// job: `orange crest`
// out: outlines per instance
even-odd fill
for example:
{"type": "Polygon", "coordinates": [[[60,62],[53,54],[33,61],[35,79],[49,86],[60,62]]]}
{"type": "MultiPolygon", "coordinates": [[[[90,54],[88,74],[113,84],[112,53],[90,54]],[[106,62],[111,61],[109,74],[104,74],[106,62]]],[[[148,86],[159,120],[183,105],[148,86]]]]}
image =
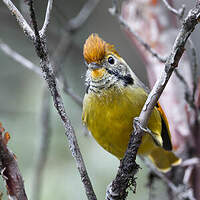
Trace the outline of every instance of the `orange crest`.
{"type": "Polygon", "coordinates": [[[94,62],[98,63],[104,59],[106,55],[110,53],[114,53],[118,55],[118,54],[114,48],[114,45],[107,43],[102,39],[97,35],[99,34],[91,34],[86,41],[84,45],[83,53],[85,61],[89,64],[89,63],[94,62]]]}

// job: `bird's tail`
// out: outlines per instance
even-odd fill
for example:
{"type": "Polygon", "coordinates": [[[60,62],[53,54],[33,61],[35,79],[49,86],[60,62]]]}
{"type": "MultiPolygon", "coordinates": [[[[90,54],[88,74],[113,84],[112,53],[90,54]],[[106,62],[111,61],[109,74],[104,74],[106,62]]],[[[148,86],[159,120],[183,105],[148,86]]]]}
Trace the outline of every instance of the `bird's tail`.
{"type": "Polygon", "coordinates": [[[149,156],[148,156],[155,165],[157,169],[163,172],[168,172],[171,168],[173,166],[179,165],[181,163],[181,159],[176,156],[173,152],[164,150],[163,148],[159,147],[157,147],[151,152],[149,156]]]}

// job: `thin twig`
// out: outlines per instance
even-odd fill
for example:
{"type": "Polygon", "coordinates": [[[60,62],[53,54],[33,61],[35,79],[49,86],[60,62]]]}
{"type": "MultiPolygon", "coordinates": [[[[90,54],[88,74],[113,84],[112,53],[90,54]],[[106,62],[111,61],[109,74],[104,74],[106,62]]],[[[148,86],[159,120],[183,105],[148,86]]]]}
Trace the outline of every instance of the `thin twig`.
{"type": "MultiPolygon", "coordinates": [[[[82,98],[80,96],[76,95],[74,91],[73,92],[72,88],[69,87],[66,79],[63,79],[62,84],[63,82],[63,91],[69,95],[77,104],[78,105],[82,108],[82,98]]],[[[62,77],[59,78],[62,79],[62,77]]]]}
{"type": "Polygon", "coordinates": [[[77,16],[69,20],[69,21],[65,27],[66,27],[65,30],[67,32],[64,32],[54,53],[52,57],[54,67],[55,74],[63,81],[61,81],[63,84],[63,88],[64,92],[71,96],[74,101],[79,105],[82,107],[82,98],[75,94],[72,89],[68,86],[67,80],[64,78],[62,73],[60,73],[61,67],[60,68],[63,59],[69,51],[72,45],[71,35],[72,31],[73,33],[79,30],[80,27],[85,23],[88,18],[92,13],[98,4],[100,0],[88,0],[83,6],[77,15],[77,16]]]}
{"type": "Polygon", "coordinates": [[[21,64],[23,66],[27,68],[32,71],[33,71],[41,77],[42,77],[42,73],[40,67],[36,65],[29,60],[24,57],[12,49],[5,43],[0,39],[0,48],[6,55],[10,57],[14,60],[21,64]]]}
{"type": "Polygon", "coordinates": [[[60,83],[62,83],[62,87],[64,92],[70,96],[81,108],[82,106],[82,99],[80,96],[76,95],[74,91],[70,88],[66,79],[61,72],[61,65],[64,59],[68,53],[72,44],[71,40],[69,38],[65,32],[62,36],[58,46],[52,57],[52,63],[54,67],[54,72],[56,76],[57,77],[58,77],[60,83]]]}
{"type": "Polygon", "coordinates": [[[181,188],[179,188],[172,182],[171,181],[168,177],[156,169],[150,161],[144,158],[140,157],[148,168],[155,174],[165,182],[168,186],[174,193],[175,194],[178,196],[180,193],[181,191],[182,193],[181,188]]]}
{"type": "Polygon", "coordinates": [[[61,66],[66,58],[66,56],[70,51],[72,47],[72,43],[71,34],[67,32],[64,31],[61,36],[57,46],[55,47],[57,48],[52,49],[53,53],[52,58],[51,60],[53,61],[53,65],[57,67],[53,69],[55,70],[54,71],[56,75],[59,74],[57,75],[62,75],[62,73],[59,73],[61,69],[61,66]]]}
{"type": "MultiPolygon", "coordinates": [[[[1,50],[7,55],[19,63],[23,66],[34,72],[41,77],[43,76],[42,72],[39,66],[36,65],[29,60],[24,57],[12,49],[5,43],[0,39],[0,50],[1,50]]],[[[65,80],[62,80],[62,77],[61,77],[58,79],[57,80],[61,86],[63,91],[73,99],[78,105],[82,106],[82,101],[81,97],[75,94],[73,90],[69,87],[65,80]]]]}
{"type": "Polygon", "coordinates": [[[182,167],[194,166],[195,165],[200,165],[200,159],[196,157],[192,158],[191,158],[183,161],[181,164],[182,167]]]}
{"type": "Polygon", "coordinates": [[[47,6],[45,18],[43,26],[39,33],[40,33],[41,37],[45,37],[44,36],[46,33],[48,25],[49,25],[51,12],[52,8],[53,0],[48,0],[48,5],[47,6]]]}
{"type": "Polygon", "coordinates": [[[183,198],[187,199],[187,198],[191,200],[195,200],[194,195],[193,197],[193,193],[191,193],[191,189],[189,188],[185,185],[177,186],[164,174],[157,170],[149,160],[145,158],[140,157],[148,168],[151,169],[152,172],[157,176],[162,179],[173,192],[177,197],[179,200],[183,200],[183,198]]]}
{"type": "Polygon", "coordinates": [[[178,16],[180,18],[182,18],[184,14],[185,9],[185,5],[181,5],[183,6],[178,10],[177,10],[170,5],[169,4],[167,1],[168,0],[162,0],[165,5],[167,8],[169,10],[174,14],[178,16]]]}
{"type": "MultiPolygon", "coordinates": [[[[41,67],[43,70],[43,72],[48,83],[55,105],[56,108],[62,120],[64,125],[72,154],[76,161],[78,170],[79,170],[81,177],[81,179],[85,187],[87,196],[88,196],[88,199],[96,199],[90,180],[87,173],[86,169],[77,141],[74,130],[68,117],[66,114],[64,107],[63,102],[59,93],[56,86],[56,82],[55,77],[53,73],[51,63],[50,65],[47,49],[46,44],[43,37],[42,42],[37,28],[37,23],[36,23],[34,11],[32,5],[33,1],[29,1],[29,3],[31,11],[31,17],[33,22],[35,33],[37,34],[36,43],[35,41],[36,50],[41,60],[41,67]],[[39,44],[40,46],[37,45],[39,44]]],[[[19,24],[25,21],[22,17],[20,22],[18,21],[19,24]]],[[[27,35],[30,32],[26,32],[27,35]]],[[[31,37],[31,35],[28,36],[31,37]]]]}
{"type": "Polygon", "coordinates": [[[19,170],[18,165],[16,160],[16,156],[8,149],[7,144],[7,143],[9,139],[9,135],[8,133],[4,133],[4,129],[0,123],[0,151],[1,175],[5,181],[8,194],[8,199],[19,200],[27,200],[26,192],[25,191],[23,179],[19,170]]]}
{"type": "MultiPolygon", "coordinates": [[[[109,9],[110,13],[115,16],[116,16],[121,25],[130,32],[143,47],[153,56],[158,59],[161,63],[165,63],[166,62],[166,58],[161,57],[155,50],[151,48],[149,44],[148,44],[131,28],[123,18],[118,11],[118,5],[116,0],[113,0],[113,7],[109,9]]],[[[196,82],[194,78],[193,81],[193,91],[192,95],[189,91],[190,91],[186,81],[184,78],[180,73],[176,72],[176,74],[181,81],[182,81],[185,86],[186,90],[186,100],[190,106],[194,109],[196,109],[195,106],[194,101],[194,97],[196,89],[196,82]]],[[[185,5],[182,5],[182,7],[179,11],[174,8],[170,6],[166,0],[162,0],[167,8],[172,12],[178,16],[181,21],[184,14],[185,9],[185,5]]],[[[198,74],[196,73],[197,65],[196,52],[194,47],[192,50],[192,53],[194,60],[193,70],[194,74],[198,74]]],[[[192,49],[192,41],[189,37],[189,42],[192,49]]]]}
{"type": "Polygon", "coordinates": [[[178,68],[178,64],[183,54],[185,49],[184,47],[188,38],[194,30],[195,26],[199,23],[200,13],[200,7],[199,5],[195,8],[190,10],[186,18],[183,23],[181,28],[177,36],[170,54],[166,61],[165,68],[160,77],[155,84],[152,90],[149,95],[145,104],[139,117],[140,118],[142,123],[141,124],[142,126],[145,125],[144,127],[146,127],[147,122],[152,110],[157,102],[167,83],[172,73],[177,66],[178,68]]]}
{"type": "Polygon", "coordinates": [[[63,123],[66,133],[67,138],[69,142],[70,149],[74,158],[75,158],[77,166],[78,169],[83,183],[85,188],[86,194],[89,200],[95,200],[96,196],[93,190],[84,162],[79,148],[74,130],[68,117],[65,111],[64,105],[61,97],[57,88],[56,80],[52,68],[49,58],[48,52],[45,40],[47,38],[41,38],[39,33],[35,14],[33,4],[33,0],[30,0],[27,2],[30,10],[30,14],[32,23],[36,37],[36,41],[34,44],[36,51],[37,54],[40,59],[40,65],[42,70],[44,74],[44,77],[47,82],[50,91],[53,98],[54,104],[55,107],[63,123]]]}
{"type": "Polygon", "coordinates": [[[162,0],[165,5],[170,11],[176,15],[180,16],[180,14],[177,10],[172,7],[171,8],[171,4],[170,6],[169,4],[166,0],[162,0]]]}
{"type": "Polygon", "coordinates": [[[85,23],[88,18],[92,13],[100,1],[101,0],[88,0],[83,6],[79,12],[74,18],[70,19],[66,26],[65,31],[67,32],[64,32],[54,53],[52,57],[54,67],[55,74],[62,80],[64,92],[65,92],[70,95],[75,102],[82,107],[82,100],[79,96],[74,93],[72,89],[68,86],[67,80],[64,78],[62,73],[60,73],[61,69],[61,66],[60,68],[63,59],[69,51],[72,45],[71,35],[72,31],[73,33],[79,30],[80,27],[85,23]]]}
{"type": "Polygon", "coordinates": [[[88,18],[92,13],[100,1],[101,0],[88,0],[83,6],[77,15],[77,16],[69,20],[69,21],[65,26],[65,31],[62,36],[56,49],[52,57],[54,67],[55,74],[62,80],[63,86],[63,90],[72,97],[72,98],[78,105],[82,107],[82,98],[75,94],[72,89],[68,86],[68,83],[64,76],[63,78],[63,73],[60,73],[61,69],[61,65],[63,58],[65,58],[71,47],[73,42],[71,39],[71,33],[74,32],[78,31],[81,26],[85,23],[88,18]]]}
{"type": "MultiPolygon", "coordinates": [[[[191,94],[188,84],[187,83],[187,82],[183,76],[176,70],[175,69],[175,73],[176,75],[183,84],[185,88],[185,98],[187,102],[191,107],[191,108],[195,110],[196,113],[195,99],[194,101],[194,99],[197,86],[197,64],[196,51],[195,47],[191,38],[188,39],[188,40],[190,48],[191,48],[192,54],[192,64],[193,86],[193,90],[191,94]]],[[[183,7],[178,10],[170,6],[166,0],[162,0],[165,5],[170,11],[178,16],[181,22],[183,22],[183,17],[185,9],[185,5],[183,5],[181,6],[183,7]]]]}
{"type": "Polygon", "coordinates": [[[40,146],[37,158],[38,158],[35,172],[33,186],[33,200],[39,200],[40,198],[42,186],[42,178],[47,158],[49,147],[49,141],[51,136],[50,119],[50,99],[49,92],[46,87],[43,90],[42,106],[41,113],[41,137],[40,146]]]}
{"type": "Polygon", "coordinates": [[[193,83],[193,87],[192,96],[193,102],[196,101],[194,100],[197,87],[197,75],[198,75],[197,71],[198,67],[197,60],[197,55],[196,51],[197,52],[194,44],[191,38],[189,38],[189,44],[191,51],[192,61],[191,65],[192,63],[192,71],[193,83]]]}
{"type": "Polygon", "coordinates": [[[22,29],[23,30],[25,35],[30,39],[34,41],[35,39],[35,35],[33,31],[29,25],[19,11],[12,2],[11,0],[2,0],[6,6],[7,6],[11,13],[11,14],[15,16],[17,21],[19,25],[22,29]]]}
{"type": "Polygon", "coordinates": [[[150,47],[150,45],[145,42],[135,31],[131,28],[123,18],[121,15],[118,15],[117,17],[121,25],[131,33],[144,48],[150,53],[151,53],[151,55],[158,59],[161,63],[165,63],[166,62],[166,58],[165,57],[161,57],[154,49],[150,47]]]}
{"type": "Polygon", "coordinates": [[[77,16],[73,18],[70,20],[69,21],[65,27],[66,30],[72,32],[80,28],[85,22],[91,14],[96,7],[100,1],[101,0],[88,0],[81,9],[77,16]]]}
{"type": "Polygon", "coordinates": [[[115,12],[119,10],[118,9],[117,6],[116,1],[112,8],[109,9],[109,13],[110,11],[111,15],[116,16],[121,25],[133,35],[137,40],[150,54],[158,59],[161,63],[165,63],[166,62],[166,58],[163,57],[158,54],[154,49],[150,47],[150,45],[145,42],[132,28],[133,27],[130,27],[120,14],[120,13],[115,12]]]}
{"type": "Polygon", "coordinates": [[[127,195],[127,191],[126,191],[130,181],[135,184],[136,184],[134,176],[138,170],[138,166],[135,161],[137,151],[141,142],[141,139],[143,132],[141,127],[146,127],[148,120],[153,109],[162,93],[174,70],[177,66],[184,52],[185,48],[184,48],[187,40],[195,28],[195,26],[199,23],[200,19],[200,5],[198,4],[195,8],[190,10],[186,18],[183,23],[181,28],[177,36],[170,54],[165,64],[165,67],[159,79],[158,79],[148,97],[138,118],[134,120],[134,131],[131,136],[128,146],[127,150],[124,157],[120,162],[120,166],[118,171],[116,177],[107,191],[107,195],[106,199],[125,199],[127,195]]]}
{"type": "Polygon", "coordinates": [[[112,15],[116,15],[120,14],[120,10],[119,12],[120,8],[119,10],[119,4],[118,0],[112,0],[112,7],[108,9],[109,11],[112,15]]]}
{"type": "Polygon", "coordinates": [[[191,107],[191,109],[192,107],[195,111],[196,107],[194,103],[194,98],[193,100],[192,95],[189,88],[188,84],[185,79],[179,72],[176,68],[174,72],[180,81],[182,84],[183,82],[183,84],[185,88],[185,99],[187,102],[191,107]]]}
{"type": "Polygon", "coordinates": [[[194,170],[194,166],[190,166],[186,168],[183,179],[183,183],[188,185],[193,171],[194,170]]]}

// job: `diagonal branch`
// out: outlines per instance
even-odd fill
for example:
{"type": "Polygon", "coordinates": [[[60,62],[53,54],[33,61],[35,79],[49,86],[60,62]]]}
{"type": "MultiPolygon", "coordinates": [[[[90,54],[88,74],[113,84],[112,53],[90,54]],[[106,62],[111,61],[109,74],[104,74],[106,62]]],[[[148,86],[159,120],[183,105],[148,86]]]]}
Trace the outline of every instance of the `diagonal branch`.
{"type": "Polygon", "coordinates": [[[82,26],[91,14],[96,7],[100,0],[88,0],[81,9],[77,16],[73,18],[67,23],[66,30],[72,32],[76,30],[82,26]]]}
{"type": "Polygon", "coordinates": [[[41,77],[42,77],[42,73],[40,68],[29,60],[24,57],[12,49],[5,43],[0,39],[0,48],[3,52],[14,60],[21,64],[23,66],[27,68],[32,71],[33,71],[41,77]]]}
{"type": "Polygon", "coordinates": [[[138,170],[138,166],[135,161],[136,156],[138,148],[140,144],[143,133],[143,128],[141,127],[146,127],[148,120],[153,109],[162,93],[174,70],[177,66],[183,54],[185,49],[184,49],[186,42],[200,20],[200,4],[199,2],[195,8],[190,10],[186,18],[183,23],[181,28],[177,36],[170,54],[165,64],[165,67],[160,77],[155,84],[146,101],[140,114],[139,118],[134,120],[134,131],[131,136],[128,146],[127,150],[124,157],[120,162],[120,166],[116,176],[111,185],[107,191],[107,199],[113,199],[111,200],[120,199],[125,199],[127,195],[127,189],[132,183],[136,187],[135,177],[134,177],[138,170]]]}
{"type": "Polygon", "coordinates": [[[175,70],[175,73],[176,75],[184,86],[185,90],[185,98],[187,102],[191,107],[191,109],[192,107],[195,111],[196,107],[194,103],[194,99],[193,96],[190,91],[188,84],[184,78],[179,72],[178,70],[175,70]]]}
{"type": "MultiPolygon", "coordinates": [[[[23,66],[34,72],[41,77],[43,76],[42,72],[39,66],[36,65],[29,60],[18,53],[12,49],[5,43],[0,40],[0,50],[4,51],[3,52],[14,60],[21,64],[23,66]]],[[[59,76],[58,81],[61,86],[63,91],[73,99],[78,105],[82,106],[82,100],[80,96],[76,95],[72,89],[68,86],[65,80],[62,80],[62,77],[60,77],[59,76]]]]}
{"type": "Polygon", "coordinates": [[[113,0],[113,7],[109,9],[110,14],[114,16],[116,16],[116,17],[118,20],[120,24],[121,25],[132,34],[143,47],[153,56],[158,59],[161,63],[165,63],[166,62],[166,58],[165,58],[160,55],[148,44],[130,27],[123,18],[119,12],[119,10],[118,5],[116,0],[113,0]]]}
{"type": "Polygon", "coordinates": [[[49,24],[50,20],[50,16],[52,8],[53,0],[48,0],[47,10],[46,11],[45,20],[42,28],[39,33],[40,33],[41,37],[44,37],[45,33],[46,35],[47,28],[49,24]]]}
{"type": "Polygon", "coordinates": [[[121,15],[117,15],[117,18],[120,23],[120,25],[121,25],[127,30],[131,32],[137,40],[150,54],[158,59],[161,63],[165,63],[166,62],[166,58],[160,56],[154,49],[150,47],[150,45],[145,42],[132,28],[128,25],[121,15]]]}
{"type": "MultiPolygon", "coordinates": [[[[190,92],[189,87],[186,80],[185,79],[176,69],[175,72],[176,75],[183,84],[185,88],[185,98],[187,102],[191,107],[191,108],[195,110],[196,113],[195,101],[194,98],[195,98],[195,94],[197,86],[197,63],[196,50],[193,42],[191,38],[188,39],[189,47],[190,47],[192,56],[191,60],[192,70],[192,78],[193,90],[194,91],[190,92]]],[[[167,8],[169,10],[174,14],[178,16],[181,21],[183,20],[183,18],[185,10],[185,5],[181,5],[183,6],[178,10],[169,5],[170,4],[166,1],[168,0],[162,0],[165,5],[167,8]]]]}
{"type": "Polygon", "coordinates": [[[66,27],[53,55],[52,58],[53,61],[54,68],[55,75],[61,79],[63,84],[63,88],[66,93],[70,95],[75,102],[80,106],[82,106],[82,99],[73,92],[71,88],[69,88],[67,80],[64,78],[62,73],[61,72],[61,64],[63,60],[66,56],[71,48],[73,42],[71,38],[72,31],[74,33],[79,30],[81,26],[85,23],[88,18],[92,13],[98,4],[100,0],[88,0],[83,6],[79,12],[74,18],[70,19],[66,25],[64,26],[66,27]]]}
{"type": "Polygon", "coordinates": [[[38,28],[37,22],[33,5],[33,0],[28,0],[27,2],[29,7],[31,19],[34,30],[36,37],[35,43],[34,44],[36,51],[37,54],[40,59],[40,65],[44,75],[45,80],[46,80],[54,102],[54,105],[63,123],[65,129],[65,133],[67,137],[69,143],[69,147],[72,153],[72,155],[76,161],[77,167],[79,171],[81,178],[85,188],[86,194],[89,200],[95,200],[96,196],[93,190],[93,188],[88,175],[78,144],[76,137],[75,132],[67,115],[65,111],[64,105],[61,97],[57,88],[57,84],[56,81],[49,58],[49,56],[46,44],[46,38],[41,38],[39,33],[38,28]]]}
{"type": "Polygon", "coordinates": [[[177,10],[170,5],[169,4],[167,1],[168,0],[162,0],[165,5],[169,11],[170,10],[173,14],[177,15],[180,19],[183,17],[185,9],[185,5],[181,5],[183,6],[178,10],[177,10]]]}
{"type": "MultiPolygon", "coordinates": [[[[53,72],[51,62],[50,64],[49,56],[46,44],[46,37],[41,37],[38,30],[37,23],[33,6],[33,1],[31,0],[26,0],[29,6],[30,10],[30,14],[34,30],[34,33],[28,31],[25,31],[25,34],[34,41],[34,45],[37,53],[41,61],[40,65],[43,72],[44,77],[47,82],[49,89],[53,98],[54,104],[63,123],[65,129],[65,133],[67,137],[69,143],[69,147],[75,160],[83,183],[85,188],[86,194],[89,200],[95,200],[96,196],[93,190],[87,171],[80,151],[74,130],[68,117],[65,111],[64,105],[62,99],[58,90],[55,76],[53,72]],[[33,35],[34,34],[34,37],[32,37],[33,35]]],[[[26,22],[23,17],[22,18],[21,16],[19,26],[24,30],[20,23],[26,23],[26,22]]],[[[16,11],[16,8],[13,4],[12,8],[13,8],[12,12],[19,12],[18,10],[16,11]]]]}
{"type": "Polygon", "coordinates": [[[193,84],[192,99],[194,103],[196,88],[197,90],[197,74],[198,76],[197,70],[198,66],[197,62],[198,64],[197,59],[197,53],[196,53],[197,51],[193,42],[190,37],[189,40],[189,44],[191,51],[191,55],[192,59],[191,57],[192,73],[192,77],[193,84]]]}
{"type": "Polygon", "coordinates": [[[7,6],[10,11],[12,15],[14,15],[19,25],[22,29],[23,30],[25,35],[30,39],[34,41],[35,37],[35,35],[33,31],[22,15],[12,2],[11,0],[2,0],[6,6],[7,6]]]}

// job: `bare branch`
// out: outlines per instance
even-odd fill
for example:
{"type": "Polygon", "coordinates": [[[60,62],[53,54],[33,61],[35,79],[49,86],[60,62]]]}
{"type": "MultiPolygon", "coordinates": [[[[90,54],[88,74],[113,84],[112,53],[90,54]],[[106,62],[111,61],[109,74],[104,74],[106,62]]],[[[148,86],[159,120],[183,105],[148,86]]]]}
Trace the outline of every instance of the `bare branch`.
{"type": "Polygon", "coordinates": [[[144,162],[146,166],[148,166],[149,170],[150,168],[152,172],[157,176],[162,179],[173,192],[177,197],[179,200],[183,200],[185,198],[191,200],[195,200],[194,195],[193,197],[193,193],[191,189],[185,185],[181,185],[177,186],[164,174],[157,170],[150,161],[141,157],[140,157],[144,162]]]}
{"type": "Polygon", "coordinates": [[[116,177],[107,191],[107,199],[125,199],[127,195],[127,191],[126,190],[130,183],[129,182],[136,184],[134,176],[138,170],[138,166],[135,161],[137,151],[139,146],[141,142],[141,139],[143,132],[141,127],[146,127],[148,120],[153,109],[162,93],[174,70],[177,66],[184,52],[184,48],[187,40],[200,20],[200,5],[198,4],[194,9],[190,10],[186,18],[183,23],[181,28],[177,36],[170,54],[165,64],[165,68],[162,73],[159,79],[158,79],[148,97],[138,118],[134,120],[134,131],[131,136],[128,146],[127,150],[124,157],[120,162],[120,166],[118,171],[116,177]]]}
{"type": "Polygon", "coordinates": [[[60,38],[60,39],[57,46],[55,47],[57,48],[52,49],[53,53],[52,57],[51,59],[56,67],[57,68],[54,68],[55,75],[56,73],[60,74],[59,72],[61,68],[61,65],[66,57],[66,56],[70,51],[72,48],[72,43],[71,34],[65,31],[64,31],[60,38]]]}
{"type": "Polygon", "coordinates": [[[175,70],[175,73],[178,78],[179,78],[180,82],[182,82],[184,86],[185,90],[185,99],[192,109],[193,108],[195,111],[196,107],[194,103],[194,99],[193,96],[190,91],[189,87],[184,77],[180,74],[178,70],[175,70]]]}
{"type": "Polygon", "coordinates": [[[37,74],[42,77],[42,73],[40,68],[29,60],[24,57],[15,51],[10,48],[6,43],[2,42],[1,38],[0,41],[0,49],[7,55],[19,63],[23,66],[24,66],[29,69],[33,71],[37,74]]]}
{"type": "MultiPolygon", "coordinates": [[[[197,86],[197,63],[196,50],[193,42],[191,38],[189,38],[188,41],[189,41],[189,45],[191,49],[192,53],[192,66],[193,84],[193,89],[192,94],[190,94],[189,89],[189,88],[185,79],[181,74],[176,71],[175,72],[180,81],[185,85],[186,100],[190,106],[194,109],[195,109],[194,98],[197,86]]],[[[170,11],[178,16],[181,21],[183,17],[185,9],[185,5],[182,5],[182,8],[178,9],[180,10],[177,10],[169,5],[167,1],[168,0],[162,0],[165,5],[170,11]]]]}
{"type": "Polygon", "coordinates": [[[138,41],[150,54],[158,59],[161,63],[165,63],[166,62],[166,58],[161,57],[155,50],[151,48],[149,44],[148,44],[133,30],[126,22],[120,14],[118,17],[118,19],[119,21],[122,26],[124,26],[124,28],[131,32],[138,41]]]}
{"type": "Polygon", "coordinates": [[[50,21],[50,16],[52,8],[53,0],[48,0],[47,10],[46,11],[45,20],[42,28],[39,33],[40,33],[41,37],[45,37],[44,36],[46,33],[48,25],[50,21]]]}
{"type": "Polygon", "coordinates": [[[184,22],[177,36],[175,41],[171,52],[167,60],[165,65],[165,69],[162,73],[160,78],[158,79],[149,95],[147,100],[145,104],[139,117],[140,118],[142,123],[141,122],[142,127],[146,127],[147,122],[151,112],[156,104],[168,81],[172,73],[177,66],[178,68],[178,64],[184,52],[184,47],[188,38],[193,31],[196,25],[198,24],[200,16],[200,6],[189,11],[188,15],[184,21],[184,22]]]}
{"type": "Polygon", "coordinates": [[[10,136],[9,136],[8,132],[4,133],[4,129],[0,123],[0,152],[1,174],[5,181],[7,189],[9,199],[18,200],[18,199],[23,200],[27,200],[27,197],[25,191],[23,180],[17,164],[16,158],[14,154],[8,149],[7,144],[8,141],[10,136]]]}
{"type": "Polygon", "coordinates": [[[117,7],[115,6],[117,6],[115,1],[114,1],[115,3],[113,7],[114,8],[110,8],[109,11],[113,16],[116,16],[121,25],[127,30],[132,33],[132,34],[137,40],[150,54],[158,59],[161,63],[165,63],[166,62],[166,58],[161,57],[155,50],[151,48],[149,44],[148,44],[133,30],[127,23],[120,14],[115,11],[118,11],[117,7]]]}
{"type": "Polygon", "coordinates": [[[44,77],[47,82],[50,91],[53,98],[54,104],[55,107],[63,123],[65,130],[66,135],[68,140],[70,149],[72,153],[72,155],[76,161],[77,167],[79,171],[81,178],[85,188],[86,194],[89,200],[95,200],[96,196],[93,190],[84,162],[79,148],[75,133],[70,121],[65,111],[64,105],[61,97],[57,88],[56,80],[52,68],[49,58],[48,52],[45,40],[45,38],[41,38],[39,33],[35,14],[33,4],[33,0],[28,0],[29,10],[30,8],[30,14],[34,30],[36,37],[36,41],[34,44],[36,51],[37,54],[40,59],[40,65],[42,70],[44,74],[44,77]]]}
{"type": "MultiPolygon", "coordinates": [[[[41,77],[43,76],[42,72],[39,66],[36,65],[29,60],[24,57],[12,49],[5,43],[0,39],[0,48],[3,52],[14,60],[21,64],[23,66],[34,72],[41,77]]],[[[67,80],[62,80],[62,78],[59,78],[58,81],[61,86],[63,91],[73,99],[78,105],[82,106],[82,101],[81,97],[80,97],[74,93],[74,92],[68,85],[66,81],[67,80]]]]}
{"type": "MultiPolygon", "coordinates": [[[[129,31],[144,48],[162,63],[164,63],[166,62],[166,58],[161,57],[155,50],[151,48],[149,44],[148,44],[133,30],[118,12],[117,4],[116,0],[113,0],[113,8],[109,9],[110,13],[113,15],[117,16],[118,19],[121,25],[123,25],[125,29],[129,31]]],[[[189,41],[188,39],[192,52],[193,60],[193,90],[192,95],[185,79],[181,74],[176,71],[176,74],[179,79],[184,85],[186,90],[185,93],[186,100],[189,105],[195,110],[196,108],[195,109],[194,97],[196,89],[196,82],[195,75],[198,73],[195,73],[197,68],[197,65],[196,52],[192,41],[189,37],[189,41]]],[[[183,7],[178,10],[170,6],[166,0],[162,0],[167,8],[173,13],[176,14],[182,21],[182,18],[184,14],[185,9],[185,5],[183,5],[181,6],[183,7]]]]}
{"type": "Polygon", "coordinates": [[[56,76],[60,81],[62,83],[63,91],[67,94],[72,97],[72,98],[78,105],[82,107],[82,98],[74,93],[74,92],[69,86],[65,77],[63,77],[63,73],[61,73],[61,65],[63,61],[63,58],[65,58],[71,48],[72,44],[71,38],[70,34],[64,33],[63,32],[63,36],[62,36],[58,45],[52,57],[54,57],[51,59],[54,67],[54,72],[56,76]]]}
{"type": "Polygon", "coordinates": [[[189,44],[191,51],[192,57],[191,61],[192,59],[192,71],[193,81],[193,85],[192,98],[194,103],[195,94],[197,87],[197,73],[198,75],[197,70],[198,66],[197,61],[197,56],[196,52],[197,52],[194,44],[191,38],[189,38],[189,44]]]}
{"type": "MultiPolygon", "coordinates": [[[[195,47],[191,38],[189,38],[188,41],[189,41],[189,45],[191,49],[192,53],[192,66],[193,84],[193,90],[191,95],[191,93],[188,86],[186,81],[184,77],[176,70],[175,71],[176,76],[178,77],[180,81],[184,84],[185,88],[185,94],[186,100],[191,107],[192,108],[195,110],[195,107],[194,98],[196,90],[197,85],[196,81],[197,83],[197,64],[196,51],[195,47]]],[[[174,9],[176,8],[171,7],[167,1],[168,0],[162,0],[166,7],[174,14],[178,16],[181,21],[183,17],[185,9],[185,5],[183,5],[181,6],[183,7],[178,10],[174,9]]]]}
{"type": "Polygon", "coordinates": [[[68,85],[67,81],[62,75],[62,73],[60,73],[60,66],[62,62],[63,59],[69,51],[72,45],[71,35],[72,31],[73,33],[77,31],[86,21],[88,18],[92,13],[98,4],[100,0],[88,0],[83,6],[77,16],[73,18],[70,20],[69,21],[66,26],[66,32],[64,32],[55,51],[53,55],[53,65],[56,66],[54,69],[56,76],[57,76],[63,81],[61,81],[63,84],[63,88],[64,92],[71,96],[74,101],[79,105],[82,106],[82,98],[75,94],[72,90],[68,85]]]}
{"type": "Polygon", "coordinates": [[[72,32],[81,27],[85,22],[91,14],[96,7],[100,0],[88,0],[84,5],[77,16],[71,19],[68,23],[66,27],[66,30],[72,32]]]}
{"type": "Polygon", "coordinates": [[[169,4],[167,1],[168,0],[162,0],[165,5],[168,9],[169,10],[174,14],[176,15],[181,19],[183,17],[185,9],[185,5],[181,5],[183,6],[178,10],[177,10],[171,6],[169,4]]]}
{"type": "Polygon", "coordinates": [[[41,137],[40,146],[37,158],[38,158],[37,162],[36,169],[34,177],[33,190],[33,200],[38,200],[40,199],[42,184],[42,179],[43,173],[47,158],[49,147],[49,141],[51,136],[50,119],[50,99],[49,92],[46,87],[43,90],[42,104],[41,115],[41,137]]]}
{"type": "Polygon", "coordinates": [[[33,31],[29,25],[19,11],[12,2],[11,0],[2,0],[6,6],[7,6],[11,13],[11,14],[15,16],[17,21],[19,25],[22,29],[23,30],[25,35],[30,39],[34,41],[35,37],[35,35],[33,31]]]}
{"type": "Polygon", "coordinates": [[[181,163],[181,166],[185,167],[188,166],[200,165],[200,159],[196,157],[192,158],[185,160],[181,163]]]}
{"type": "Polygon", "coordinates": [[[111,14],[114,15],[119,15],[120,13],[119,8],[119,4],[118,0],[112,0],[112,7],[108,9],[111,14]]]}
{"type": "MultiPolygon", "coordinates": [[[[63,91],[67,94],[81,107],[82,107],[82,98],[80,96],[76,95],[74,91],[68,86],[67,80],[63,79],[62,81],[63,85],[63,91]]],[[[62,78],[63,77],[59,78],[62,79],[62,78]]]]}
{"type": "Polygon", "coordinates": [[[185,173],[183,179],[183,183],[185,184],[189,184],[190,179],[193,171],[194,170],[194,166],[188,166],[190,167],[186,168],[185,173]]]}

